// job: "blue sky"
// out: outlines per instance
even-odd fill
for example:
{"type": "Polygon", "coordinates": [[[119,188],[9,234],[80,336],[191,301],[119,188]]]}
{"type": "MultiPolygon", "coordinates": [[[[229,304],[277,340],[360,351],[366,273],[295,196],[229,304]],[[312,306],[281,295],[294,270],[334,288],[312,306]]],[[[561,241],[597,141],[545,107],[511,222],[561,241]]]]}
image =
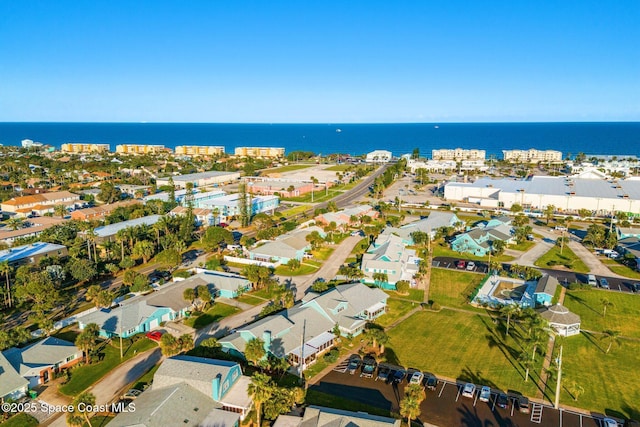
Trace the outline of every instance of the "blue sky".
{"type": "Polygon", "coordinates": [[[317,123],[334,122],[596,121],[640,120],[640,1],[446,1],[227,1],[4,1],[0,2],[0,121],[99,121],[317,123]]]}

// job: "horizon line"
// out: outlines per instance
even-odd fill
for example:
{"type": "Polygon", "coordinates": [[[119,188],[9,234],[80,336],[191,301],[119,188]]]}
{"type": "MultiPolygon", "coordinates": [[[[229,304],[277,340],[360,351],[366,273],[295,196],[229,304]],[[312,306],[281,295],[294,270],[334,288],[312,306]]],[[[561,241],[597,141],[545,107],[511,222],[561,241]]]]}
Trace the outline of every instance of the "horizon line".
{"type": "Polygon", "coordinates": [[[235,125],[421,125],[419,124],[432,125],[461,124],[560,124],[583,123],[640,123],[640,120],[560,120],[556,121],[452,121],[412,122],[256,122],[236,122],[232,121],[228,122],[170,121],[0,121],[0,124],[28,123],[49,124],[204,124],[235,125]]]}

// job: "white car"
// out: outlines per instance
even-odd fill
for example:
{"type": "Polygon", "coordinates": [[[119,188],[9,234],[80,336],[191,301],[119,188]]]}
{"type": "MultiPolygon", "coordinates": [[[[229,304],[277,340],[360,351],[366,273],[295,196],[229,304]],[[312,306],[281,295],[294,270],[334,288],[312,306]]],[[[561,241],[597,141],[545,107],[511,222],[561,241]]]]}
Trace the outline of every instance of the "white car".
{"type": "Polygon", "coordinates": [[[473,398],[476,390],[476,386],[475,385],[471,383],[467,383],[464,387],[462,392],[462,396],[465,397],[469,398],[473,398]]]}
{"type": "Polygon", "coordinates": [[[410,384],[416,384],[420,385],[421,384],[424,377],[424,376],[422,373],[422,372],[417,371],[413,373],[409,381],[410,384]]]}
{"type": "Polygon", "coordinates": [[[605,419],[604,417],[602,421],[603,427],[617,427],[619,426],[617,421],[607,417],[605,419]]]}
{"type": "Polygon", "coordinates": [[[471,271],[473,271],[474,270],[476,266],[474,262],[473,261],[469,261],[467,265],[466,270],[471,271]]]}
{"type": "Polygon", "coordinates": [[[483,386],[480,393],[479,398],[480,401],[487,402],[489,401],[491,395],[491,391],[490,387],[486,386],[483,386]]]}

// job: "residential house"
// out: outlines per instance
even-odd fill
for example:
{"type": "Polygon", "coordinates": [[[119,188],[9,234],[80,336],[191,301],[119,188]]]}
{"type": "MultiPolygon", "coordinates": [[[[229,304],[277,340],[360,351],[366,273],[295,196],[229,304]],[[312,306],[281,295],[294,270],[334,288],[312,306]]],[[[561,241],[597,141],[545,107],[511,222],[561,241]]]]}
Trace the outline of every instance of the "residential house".
{"type": "Polygon", "coordinates": [[[16,197],[1,203],[0,206],[3,212],[13,213],[21,217],[27,217],[31,215],[43,215],[46,213],[53,213],[55,205],[63,205],[68,209],[72,209],[81,204],[79,195],[71,193],[68,191],[56,191],[58,192],[41,193],[32,195],[16,197]]]}
{"type": "Polygon", "coordinates": [[[400,427],[403,420],[373,415],[363,412],[356,412],[311,405],[306,407],[303,416],[279,415],[272,427],[327,427],[331,426],[366,427],[400,427]]]}
{"type": "Polygon", "coordinates": [[[302,260],[306,252],[311,249],[311,243],[306,240],[307,236],[316,230],[323,238],[327,235],[320,227],[314,226],[306,228],[294,230],[262,245],[249,250],[249,258],[252,260],[267,262],[275,261],[285,264],[292,259],[302,260]]]}
{"type": "Polygon", "coordinates": [[[8,245],[12,245],[16,239],[37,236],[41,234],[45,230],[62,223],[66,222],[67,220],[61,218],[51,217],[35,217],[23,222],[24,228],[20,228],[16,230],[9,230],[6,226],[0,230],[0,241],[7,243],[8,245]]]}
{"type": "Polygon", "coordinates": [[[429,234],[432,239],[436,236],[438,230],[446,227],[449,228],[458,229],[463,222],[457,217],[455,213],[442,211],[432,211],[427,218],[426,218],[410,223],[398,228],[392,227],[388,227],[383,230],[383,234],[395,234],[401,237],[404,243],[408,245],[414,245],[412,233],[419,232],[429,234]]]}
{"type": "Polygon", "coordinates": [[[455,251],[463,253],[465,252],[480,256],[487,256],[493,249],[493,245],[495,241],[500,240],[510,245],[515,240],[512,233],[511,221],[510,217],[502,216],[490,220],[483,226],[479,226],[461,234],[457,235],[451,243],[451,247],[455,251]]]}
{"type": "Polygon", "coordinates": [[[559,283],[555,277],[545,274],[538,280],[534,293],[534,301],[535,305],[539,305],[550,306],[552,303],[557,287],[558,289],[559,283]]]}
{"type": "Polygon", "coordinates": [[[362,333],[367,322],[371,321],[385,313],[388,295],[379,289],[367,287],[359,282],[335,287],[321,294],[311,293],[307,294],[302,302],[289,309],[247,325],[219,341],[226,352],[242,356],[248,342],[256,338],[262,339],[268,353],[280,358],[285,358],[293,365],[299,366],[304,358],[304,366],[314,363],[317,358],[332,347],[336,338],[334,331],[337,325],[341,335],[351,335],[356,336],[362,333]]]}
{"type": "Polygon", "coordinates": [[[83,360],[83,354],[73,343],[53,337],[49,337],[23,348],[11,348],[0,353],[0,402],[9,399],[16,399],[25,395],[29,389],[49,382],[55,374],[78,363],[83,360]]]}
{"type": "Polygon", "coordinates": [[[53,379],[53,375],[82,361],[83,357],[82,351],[76,347],[73,343],[53,337],[48,337],[35,343],[23,348],[10,348],[2,353],[16,371],[29,382],[29,388],[33,388],[37,386],[48,382],[53,379]]]}
{"type": "MultiPolygon", "coordinates": [[[[187,287],[194,288],[198,286],[207,286],[212,295],[225,298],[236,298],[251,288],[251,284],[246,278],[236,274],[196,268],[194,270],[197,274],[178,282],[183,291],[187,287]]],[[[180,280],[176,278],[175,280],[180,280]]]]}
{"type": "Polygon", "coordinates": [[[411,286],[415,286],[415,281],[414,276],[418,271],[420,260],[416,255],[416,251],[412,249],[407,249],[405,244],[402,238],[393,234],[388,234],[382,233],[363,255],[361,265],[361,269],[364,275],[363,282],[366,283],[374,284],[385,289],[395,289],[395,286],[398,281],[405,280],[409,282],[411,286]],[[376,277],[378,273],[386,275],[386,280],[381,280],[376,277]]]}
{"type": "Polygon", "coordinates": [[[140,200],[128,200],[119,202],[75,210],[70,215],[71,219],[83,221],[96,220],[100,220],[109,215],[118,208],[141,204],[140,200]]]}
{"type": "MultiPolygon", "coordinates": [[[[204,208],[193,208],[192,212],[195,218],[196,225],[206,227],[216,225],[216,221],[214,217],[214,213],[213,210],[204,208]]],[[[189,208],[181,206],[177,206],[167,214],[173,217],[186,215],[189,210],[189,208]]]]}
{"type": "Polygon", "coordinates": [[[143,217],[107,225],[95,228],[94,231],[98,238],[99,242],[110,241],[114,241],[118,232],[129,227],[134,227],[142,225],[146,225],[151,226],[157,222],[163,216],[159,215],[151,215],[143,217]]]}
{"type": "Polygon", "coordinates": [[[63,258],[67,256],[68,252],[66,246],[56,244],[41,242],[35,242],[35,243],[11,248],[0,251],[0,262],[7,261],[11,266],[16,266],[29,263],[30,264],[37,264],[42,258],[53,257],[63,258]]]}
{"type": "Polygon", "coordinates": [[[316,222],[326,225],[330,224],[331,222],[335,222],[337,227],[345,229],[350,226],[354,225],[352,221],[352,217],[356,217],[358,222],[362,221],[362,217],[367,216],[373,219],[377,218],[379,214],[371,205],[360,205],[335,212],[326,212],[315,217],[316,222]]]}
{"type": "MultiPolygon", "coordinates": [[[[223,222],[229,222],[232,218],[240,215],[240,194],[229,194],[206,201],[201,202],[198,207],[208,208],[214,210],[218,209],[219,215],[219,219],[223,222]]],[[[252,216],[259,213],[268,212],[272,214],[279,205],[280,198],[272,195],[262,196],[255,196],[247,195],[247,205],[250,206],[252,216]]]]}

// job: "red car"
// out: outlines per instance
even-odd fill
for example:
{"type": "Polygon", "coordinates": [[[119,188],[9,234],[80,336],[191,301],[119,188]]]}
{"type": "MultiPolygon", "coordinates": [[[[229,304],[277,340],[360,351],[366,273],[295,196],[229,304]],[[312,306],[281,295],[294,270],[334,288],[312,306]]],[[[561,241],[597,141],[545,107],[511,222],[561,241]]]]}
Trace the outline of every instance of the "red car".
{"type": "Polygon", "coordinates": [[[155,341],[159,342],[161,338],[162,334],[161,332],[157,331],[151,331],[146,333],[146,337],[154,341],[155,341]]]}
{"type": "Polygon", "coordinates": [[[457,268],[462,269],[464,269],[466,265],[466,262],[463,260],[459,260],[457,263],[457,268]]]}

